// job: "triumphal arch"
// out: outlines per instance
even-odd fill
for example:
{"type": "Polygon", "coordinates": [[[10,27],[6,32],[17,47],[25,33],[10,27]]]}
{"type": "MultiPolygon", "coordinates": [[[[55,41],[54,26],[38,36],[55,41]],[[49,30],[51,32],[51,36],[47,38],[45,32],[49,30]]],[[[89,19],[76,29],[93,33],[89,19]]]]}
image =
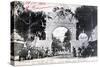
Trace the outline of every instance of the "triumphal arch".
{"type": "MultiPolygon", "coordinates": [[[[46,35],[46,40],[39,40],[36,42],[36,46],[48,47],[51,51],[52,38],[52,34],[55,29],[59,27],[64,27],[68,29],[71,33],[71,38],[70,43],[71,41],[71,47],[76,43],[74,43],[76,40],[76,23],[78,22],[74,15],[74,13],[72,13],[70,9],[66,9],[66,11],[64,8],[60,8],[57,10],[52,12],[48,12],[47,14],[46,23],[46,27],[45,31],[46,35]]],[[[59,34],[59,31],[58,32],[59,34]]]]}

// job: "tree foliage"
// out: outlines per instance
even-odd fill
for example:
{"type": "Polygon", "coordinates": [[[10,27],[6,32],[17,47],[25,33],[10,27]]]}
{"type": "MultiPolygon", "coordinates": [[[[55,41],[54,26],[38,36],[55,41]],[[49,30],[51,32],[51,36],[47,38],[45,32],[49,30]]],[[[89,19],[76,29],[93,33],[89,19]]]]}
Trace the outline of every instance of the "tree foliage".
{"type": "Polygon", "coordinates": [[[45,29],[46,25],[45,14],[42,13],[44,12],[32,12],[30,11],[26,13],[27,12],[25,12],[19,16],[19,19],[17,20],[15,25],[17,26],[15,26],[19,33],[25,34],[24,35],[24,36],[30,33],[27,31],[29,31],[29,29],[31,34],[32,34],[39,37],[41,39],[45,39],[45,29]]]}
{"type": "Polygon", "coordinates": [[[80,32],[84,30],[85,31],[91,31],[97,24],[97,7],[95,6],[80,6],[82,7],[78,7],[75,12],[75,15],[79,22],[77,24],[77,38],[78,36],[80,33],[80,32]]]}
{"type": "Polygon", "coordinates": [[[69,29],[65,34],[65,37],[63,42],[69,42],[71,39],[71,34],[69,29]]]}
{"type": "Polygon", "coordinates": [[[11,11],[11,22],[12,28],[10,29],[14,30],[12,29],[16,29],[19,34],[26,40],[28,36],[29,33],[33,35],[37,36],[41,39],[44,40],[46,37],[45,33],[46,21],[45,19],[46,17],[45,13],[41,11],[39,12],[34,12],[29,10],[25,11],[25,9],[21,3],[20,4],[18,0],[18,4],[15,0],[15,2],[12,2],[11,5],[12,6],[11,11]],[[17,13],[18,14],[13,14],[14,12],[15,10],[17,13]],[[20,12],[20,9],[23,9],[23,11],[21,10],[20,12]],[[16,6],[14,5],[16,2],[16,6]],[[16,7],[13,7],[14,6],[16,7]],[[14,9],[15,8],[17,9],[14,9]]]}

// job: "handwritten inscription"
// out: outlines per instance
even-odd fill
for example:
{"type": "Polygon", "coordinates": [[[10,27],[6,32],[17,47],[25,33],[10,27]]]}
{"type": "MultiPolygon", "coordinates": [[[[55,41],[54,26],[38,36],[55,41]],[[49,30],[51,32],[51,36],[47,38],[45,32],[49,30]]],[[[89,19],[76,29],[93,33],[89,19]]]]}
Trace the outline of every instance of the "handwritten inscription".
{"type": "Polygon", "coordinates": [[[25,9],[34,10],[40,10],[50,8],[53,6],[46,4],[48,3],[38,2],[24,2],[24,5],[25,9]]]}

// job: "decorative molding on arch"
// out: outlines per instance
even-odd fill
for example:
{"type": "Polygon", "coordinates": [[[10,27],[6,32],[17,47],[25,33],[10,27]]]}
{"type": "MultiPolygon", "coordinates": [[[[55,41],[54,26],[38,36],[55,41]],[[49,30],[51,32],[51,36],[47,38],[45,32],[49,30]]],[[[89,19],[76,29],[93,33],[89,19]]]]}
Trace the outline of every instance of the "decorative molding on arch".
{"type": "MultiPolygon", "coordinates": [[[[70,37],[74,40],[76,40],[76,23],[78,22],[74,15],[72,14],[74,13],[69,13],[69,11],[67,15],[63,15],[66,17],[64,18],[59,18],[59,17],[55,12],[51,12],[50,14],[49,12],[49,17],[50,15],[52,19],[47,19],[46,30],[45,28],[46,32],[46,35],[47,39],[51,38],[52,32],[58,27],[64,27],[70,30],[72,37],[70,37]],[[71,21],[68,19],[71,18],[71,21]],[[53,17],[54,16],[56,17],[53,17]]],[[[66,11],[66,13],[67,13],[67,12],[66,11]]]]}

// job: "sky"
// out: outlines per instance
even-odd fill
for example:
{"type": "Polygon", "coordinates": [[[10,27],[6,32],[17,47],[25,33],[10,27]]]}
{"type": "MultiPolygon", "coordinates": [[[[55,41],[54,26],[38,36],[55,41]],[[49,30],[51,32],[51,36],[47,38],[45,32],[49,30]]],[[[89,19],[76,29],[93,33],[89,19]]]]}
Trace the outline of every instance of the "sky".
{"type": "Polygon", "coordinates": [[[65,33],[65,31],[66,33],[68,29],[64,27],[60,27],[56,28],[53,32],[53,36],[57,38],[58,40],[59,38],[62,43],[64,38],[65,33]]]}

